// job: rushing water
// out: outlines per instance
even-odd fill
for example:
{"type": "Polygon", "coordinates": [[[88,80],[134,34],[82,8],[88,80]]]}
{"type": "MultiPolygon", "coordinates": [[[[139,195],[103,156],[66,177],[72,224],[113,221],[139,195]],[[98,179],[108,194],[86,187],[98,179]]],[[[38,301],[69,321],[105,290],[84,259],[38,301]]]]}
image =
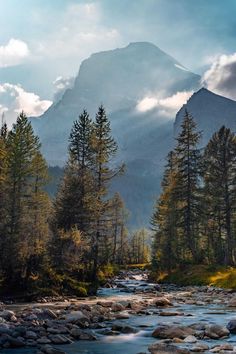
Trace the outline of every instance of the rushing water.
{"type": "MultiPolygon", "coordinates": [[[[179,316],[165,317],[159,316],[156,308],[153,308],[153,314],[131,315],[129,319],[115,321],[118,323],[124,323],[137,329],[139,331],[135,334],[121,334],[117,336],[100,336],[97,331],[98,341],[79,341],[69,345],[59,346],[69,354],[135,354],[143,352],[148,352],[147,347],[157,340],[151,337],[152,332],[159,324],[180,325],[189,325],[195,323],[202,323],[226,325],[231,319],[236,318],[236,313],[235,309],[225,308],[218,304],[196,305],[181,304],[172,308],[173,311],[183,312],[186,316],[179,316]],[[187,314],[192,315],[187,317],[187,314]]],[[[97,295],[101,298],[110,298],[118,300],[141,297],[132,293],[125,293],[119,288],[113,289],[101,289],[97,295]]],[[[236,345],[236,335],[231,335],[228,339],[221,341],[206,340],[201,342],[209,345],[218,344],[227,342],[236,345]]],[[[2,354],[32,354],[37,351],[34,349],[22,349],[18,350],[3,350],[2,354]]],[[[131,289],[145,284],[143,280],[134,280],[123,281],[123,283],[131,289]]],[[[105,322],[107,327],[111,326],[112,322],[105,322]]]]}

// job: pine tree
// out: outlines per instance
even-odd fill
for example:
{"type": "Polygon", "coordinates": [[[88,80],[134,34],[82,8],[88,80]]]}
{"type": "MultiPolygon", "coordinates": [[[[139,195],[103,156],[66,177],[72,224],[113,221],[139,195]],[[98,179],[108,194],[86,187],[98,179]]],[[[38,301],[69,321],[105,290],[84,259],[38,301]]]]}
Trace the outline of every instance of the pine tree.
{"type": "Polygon", "coordinates": [[[111,160],[115,155],[117,151],[117,145],[111,134],[111,130],[110,123],[107,117],[104,107],[100,106],[96,115],[93,139],[94,163],[95,185],[95,200],[94,200],[96,207],[96,218],[93,242],[93,258],[94,262],[93,267],[93,279],[96,279],[97,270],[99,263],[100,244],[105,241],[106,235],[109,229],[109,226],[106,214],[108,206],[107,199],[109,184],[113,178],[123,171],[123,166],[114,170],[111,167],[111,160]]]}
{"type": "Polygon", "coordinates": [[[26,286],[29,274],[33,269],[30,265],[30,260],[35,259],[40,254],[45,251],[45,240],[48,236],[47,231],[47,220],[48,200],[42,189],[46,183],[47,166],[41,155],[39,139],[34,135],[32,127],[23,111],[18,117],[16,122],[7,137],[6,143],[7,147],[7,166],[8,174],[7,187],[9,202],[7,210],[8,216],[8,230],[5,251],[8,261],[5,265],[5,272],[6,280],[9,286],[15,283],[19,286],[26,286]]]}
{"type": "Polygon", "coordinates": [[[200,199],[200,182],[201,160],[200,150],[199,150],[198,145],[201,135],[197,130],[193,117],[186,111],[181,127],[182,129],[177,139],[177,145],[175,149],[177,173],[177,183],[176,188],[178,204],[178,214],[179,226],[182,231],[182,237],[194,261],[198,261],[199,257],[199,237],[200,199]]]}
{"type": "Polygon", "coordinates": [[[205,164],[204,174],[205,190],[204,188],[207,217],[208,246],[213,249],[214,261],[221,264],[233,265],[235,261],[235,236],[233,228],[236,206],[236,135],[223,126],[219,131],[214,134],[206,147],[204,155],[205,164]]]}
{"type": "Polygon", "coordinates": [[[175,154],[171,151],[167,157],[167,163],[162,183],[162,192],[160,197],[157,202],[151,222],[154,233],[153,248],[152,262],[157,267],[165,269],[169,271],[177,265],[181,260],[182,256],[181,252],[183,247],[178,239],[177,220],[177,206],[176,191],[177,173],[175,163],[175,154]]]}

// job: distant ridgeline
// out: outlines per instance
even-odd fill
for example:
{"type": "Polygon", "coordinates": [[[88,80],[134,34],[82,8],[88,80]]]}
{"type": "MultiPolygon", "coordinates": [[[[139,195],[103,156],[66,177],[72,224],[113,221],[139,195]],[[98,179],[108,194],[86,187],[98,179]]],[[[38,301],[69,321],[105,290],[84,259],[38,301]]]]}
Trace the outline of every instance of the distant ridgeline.
{"type": "MultiPolygon", "coordinates": [[[[185,108],[193,115],[200,130],[203,130],[203,145],[208,140],[211,134],[223,124],[235,130],[236,103],[223,97],[216,95],[205,89],[200,90],[200,76],[189,71],[176,60],[151,43],[141,42],[129,44],[127,47],[94,54],[82,62],[78,75],[72,88],[67,90],[59,101],[54,103],[41,117],[31,119],[35,133],[39,135],[42,142],[42,152],[51,166],[63,166],[66,160],[68,136],[73,122],[85,107],[93,119],[98,106],[103,103],[106,108],[111,123],[112,133],[118,144],[119,151],[113,162],[117,164],[124,162],[126,166],[126,174],[122,177],[113,181],[111,189],[120,192],[130,213],[129,226],[135,228],[149,225],[150,214],[156,197],[160,192],[160,186],[166,155],[174,144],[173,136],[178,133],[185,108]],[[183,91],[190,92],[198,91],[192,96],[184,107],[178,112],[173,130],[174,117],[167,118],[161,109],[152,108],[140,105],[149,96],[164,92],[166,98],[183,91]]],[[[50,189],[52,193],[54,189],[52,181],[50,189]]]]}

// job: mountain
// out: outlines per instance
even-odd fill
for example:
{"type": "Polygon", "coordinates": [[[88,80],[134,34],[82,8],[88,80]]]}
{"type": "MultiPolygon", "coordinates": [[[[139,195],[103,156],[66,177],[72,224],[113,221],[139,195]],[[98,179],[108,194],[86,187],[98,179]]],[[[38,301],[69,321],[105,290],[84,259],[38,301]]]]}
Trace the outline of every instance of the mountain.
{"type": "Polygon", "coordinates": [[[169,97],[180,91],[189,91],[199,89],[200,77],[186,69],[176,60],[151,43],[144,42],[130,43],[127,47],[94,54],[82,62],[73,87],[67,90],[59,101],[54,103],[41,117],[31,119],[34,128],[41,140],[43,153],[50,164],[62,166],[66,160],[67,150],[67,142],[70,130],[74,121],[85,107],[93,118],[99,105],[103,103],[110,118],[113,134],[119,145],[119,153],[115,163],[126,162],[126,175],[118,179],[112,184],[112,189],[120,191],[128,208],[131,212],[130,223],[133,227],[147,225],[152,211],[152,206],[159,191],[165,156],[173,144],[173,126],[174,114],[171,120],[160,110],[154,108],[141,111],[137,109],[137,104],[146,97],[162,95],[162,97],[169,97]]]}
{"type": "Polygon", "coordinates": [[[202,131],[202,136],[201,145],[203,146],[207,144],[213,133],[220,129],[224,125],[229,128],[236,133],[236,102],[232,100],[216,94],[204,88],[202,88],[192,95],[185,105],[184,104],[177,114],[174,125],[174,135],[177,136],[180,130],[181,126],[181,122],[184,116],[186,109],[193,117],[197,124],[199,130],[202,131]]]}

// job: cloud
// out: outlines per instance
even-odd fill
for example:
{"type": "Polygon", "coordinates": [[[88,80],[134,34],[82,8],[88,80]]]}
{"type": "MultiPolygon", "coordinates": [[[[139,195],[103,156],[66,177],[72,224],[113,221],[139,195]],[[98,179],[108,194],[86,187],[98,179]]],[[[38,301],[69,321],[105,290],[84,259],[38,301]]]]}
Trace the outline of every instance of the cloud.
{"type": "Polygon", "coordinates": [[[202,84],[210,90],[227,97],[236,100],[236,53],[229,55],[221,55],[216,58],[212,64],[209,70],[207,70],[203,76],[202,80],[202,84]]]}
{"type": "Polygon", "coordinates": [[[20,85],[14,85],[9,83],[5,83],[0,85],[0,114],[4,113],[6,121],[9,126],[15,121],[18,114],[23,110],[29,116],[38,116],[42,114],[46,109],[48,109],[52,102],[48,100],[41,100],[39,96],[34,93],[25,91],[20,85]]]}
{"type": "Polygon", "coordinates": [[[43,40],[38,45],[38,54],[47,57],[51,59],[56,58],[67,58],[75,60],[78,58],[78,66],[79,68],[80,61],[97,51],[109,49],[116,47],[121,43],[121,37],[117,29],[111,26],[106,26],[104,23],[103,16],[100,4],[93,2],[89,3],[83,4],[69,4],[60,19],[55,25],[53,31],[43,40]]]}
{"type": "Polygon", "coordinates": [[[8,43],[5,45],[0,46],[0,67],[6,67],[15,66],[21,64],[30,54],[29,48],[25,42],[18,39],[11,38],[8,43]]]}
{"type": "Polygon", "coordinates": [[[171,96],[159,98],[154,96],[148,96],[139,101],[136,107],[136,110],[143,113],[152,110],[157,110],[159,114],[168,118],[174,118],[179,109],[183,106],[193,93],[193,91],[182,91],[176,93],[171,96]]]}
{"type": "Polygon", "coordinates": [[[60,76],[56,78],[53,83],[55,89],[53,101],[54,103],[59,101],[62,97],[64,93],[67,89],[72,88],[74,81],[74,77],[67,77],[65,78],[61,76],[60,76]]]}

